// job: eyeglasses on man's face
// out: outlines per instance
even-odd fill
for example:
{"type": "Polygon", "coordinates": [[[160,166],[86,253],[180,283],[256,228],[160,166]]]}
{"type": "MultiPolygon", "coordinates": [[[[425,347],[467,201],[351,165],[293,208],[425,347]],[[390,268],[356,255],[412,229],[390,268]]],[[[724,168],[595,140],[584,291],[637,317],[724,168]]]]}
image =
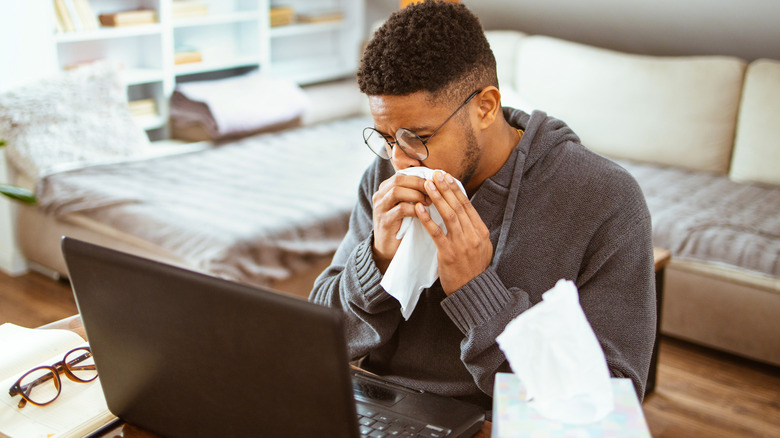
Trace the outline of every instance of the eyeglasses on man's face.
{"type": "Polygon", "coordinates": [[[27,372],[11,386],[9,393],[12,397],[17,395],[22,396],[17,407],[22,408],[29,402],[37,406],[44,406],[54,401],[60,395],[62,384],[59,374],[63,373],[72,381],[82,383],[91,382],[97,378],[97,373],[90,347],[80,347],[67,352],[62,360],[50,366],[43,366],[37,367],[27,372]]]}
{"type": "Polygon", "coordinates": [[[395,141],[391,141],[383,134],[374,128],[368,127],[363,130],[363,136],[365,144],[379,157],[385,159],[390,159],[392,152],[393,144],[397,144],[408,157],[417,160],[422,161],[428,158],[429,153],[427,144],[433,137],[454,115],[477,95],[483,90],[477,90],[469,96],[428,138],[424,140],[414,132],[405,128],[398,129],[395,133],[395,141]]]}

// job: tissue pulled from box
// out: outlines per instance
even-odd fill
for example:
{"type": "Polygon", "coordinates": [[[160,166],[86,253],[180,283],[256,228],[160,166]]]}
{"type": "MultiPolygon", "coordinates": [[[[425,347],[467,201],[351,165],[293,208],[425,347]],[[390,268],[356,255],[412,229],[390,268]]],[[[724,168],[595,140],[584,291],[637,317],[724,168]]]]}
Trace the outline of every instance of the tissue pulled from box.
{"type": "Polygon", "coordinates": [[[504,353],[513,371],[525,386],[528,403],[544,416],[550,419],[566,423],[584,424],[601,420],[614,409],[614,399],[610,382],[610,374],[603,351],[580,305],[577,288],[572,281],[562,279],[551,289],[543,294],[543,300],[512,320],[497,338],[498,345],[504,353]]]}
{"type": "MultiPolygon", "coordinates": [[[[405,217],[396,236],[401,242],[383,277],[380,284],[386,292],[398,300],[401,305],[401,311],[404,318],[408,320],[412,313],[423,290],[433,284],[438,277],[437,248],[430,235],[417,217],[405,217]]],[[[414,167],[400,170],[396,173],[415,176],[430,180],[436,170],[424,167],[414,167]]],[[[447,230],[435,206],[432,204],[425,207],[433,222],[441,228],[446,235],[447,230]]],[[[461,190],[466,193],[460,181],[456,180],[461,190]]]]}

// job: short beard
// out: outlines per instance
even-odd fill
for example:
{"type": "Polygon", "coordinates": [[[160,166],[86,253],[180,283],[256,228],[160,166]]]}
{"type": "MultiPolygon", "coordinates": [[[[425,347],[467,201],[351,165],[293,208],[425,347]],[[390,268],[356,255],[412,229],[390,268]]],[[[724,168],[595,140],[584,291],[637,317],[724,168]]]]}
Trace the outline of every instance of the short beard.
{"type": "Polygon", "coordinates": [[[461,171],[460,180],[463,186],[467,186],[470,180],[474,175],[479,165],[481,154],[473,128],[470,124],[464,124],[465,132],[465,147],[463,160],[461,162],[461,171]]]}

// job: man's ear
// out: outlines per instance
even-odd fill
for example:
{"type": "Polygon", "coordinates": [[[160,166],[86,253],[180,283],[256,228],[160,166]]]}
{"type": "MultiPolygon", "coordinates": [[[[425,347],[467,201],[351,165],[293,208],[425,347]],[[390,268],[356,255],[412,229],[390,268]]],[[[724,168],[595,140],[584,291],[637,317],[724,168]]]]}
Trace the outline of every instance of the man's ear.
{"type": "Polygon", "coordinates": [[[501,110],[500,100],[501,96],[500,92],[495,86],[488,86],[482,90],[476,98],[478,105],[478,110],[475,114],[479,117],[478,126],[481,129],[485,129],[491,125],[496,119],[498,114],[501,110]]]}

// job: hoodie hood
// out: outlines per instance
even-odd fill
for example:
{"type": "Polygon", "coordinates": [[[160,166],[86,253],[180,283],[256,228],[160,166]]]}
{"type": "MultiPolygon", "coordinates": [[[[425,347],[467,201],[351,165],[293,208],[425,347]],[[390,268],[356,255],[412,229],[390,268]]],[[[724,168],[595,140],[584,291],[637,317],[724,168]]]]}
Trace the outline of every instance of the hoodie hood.
{"type": "Polygon", "coordinates": [[[484,182],[475,196],[480,192],[497,191],[509,191],[502,214],[500,229],[491,265],[497,266],[500,261],[506,243],[523,179],[531,168],[546,156],[569,142],[579,143],[579,138],[563,121],[547,116],[543,111],[534,111],[530,115],[522,111],[505,107],[503,111],[505,118],[511,126],[525,130],[523,136],[507,161],[495,175],[484,182]]]}
{"type": "Polygon", "coordinates": [[[503,113],[505,118],[511,126],[525,130],[523,137],[517,148],[526,156],[523,169],[524,173],[554,149],[568,142],[580,143],[580,139],[569,126],[560,120],[549,116],[543,111],[534,110],[530,115],[523,111],[511,108],[503,108],[503,113]]]}

